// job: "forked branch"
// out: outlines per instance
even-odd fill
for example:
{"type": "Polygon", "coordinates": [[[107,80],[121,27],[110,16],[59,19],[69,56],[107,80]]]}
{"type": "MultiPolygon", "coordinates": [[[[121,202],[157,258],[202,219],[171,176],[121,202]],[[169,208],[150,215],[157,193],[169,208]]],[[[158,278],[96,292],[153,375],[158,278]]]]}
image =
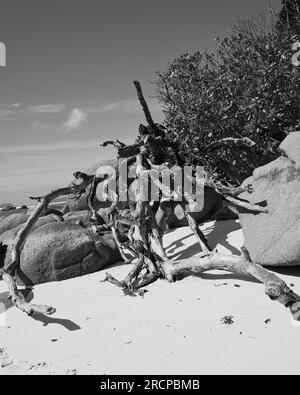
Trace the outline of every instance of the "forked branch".
{"type": "Polygon", "coordinates": [[[87,183],[83,181],[79,185],[72,184],[70,187],[59,189],[50,193],[43,197],[33,198],[40,202],[28,219],[25,225],[18,233],[14,243],[11,249],[11,256],[10,263],[5,268],[1,270],[1,274],[8,287],[9,294],[15,306],[29,315],[36,313],[51,315],[57,310],[50,306],[43,306],[27,303],[25,299],[18,289],[15,279],[16,270],[20,267],[20,258],[23,246],[27,238],[41,215],[47,210],[48,206],[51,202],[59,197],[75,193],[81,193],[85,190],[87,183]]]}

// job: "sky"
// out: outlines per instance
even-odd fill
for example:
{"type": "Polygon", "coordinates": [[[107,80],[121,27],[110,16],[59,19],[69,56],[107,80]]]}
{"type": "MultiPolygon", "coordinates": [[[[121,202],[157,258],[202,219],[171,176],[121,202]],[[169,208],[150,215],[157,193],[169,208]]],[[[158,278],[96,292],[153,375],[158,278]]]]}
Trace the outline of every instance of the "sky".
{"type": "MultiPolygon", "coordinates": [[[[98,147],[101,141],[114,138],[130,143],[135,139],[139,123],[145,122],[136,96],[132,80],[139,80],[155,121],[163,121],[163,115],[155,96],[155,71],[165,70],[170,62],[182,53],[215,49],[215,37],[226,35],[230,23],[238,16],[248,17],[260,11],[267,11],[271,3],[267,0],[86,0],[0,0],[0,41],[6,45],[6,67],[0,67],[0,203],[29,204],[28,196],[41,195],[55,188],[68,185],[75,170],[83,171],[101,160],[115,157],[116,153],[113,149],[98,147]]],[[[274,9],[279,9],[280,0],[272,0],[274,9]]]]}

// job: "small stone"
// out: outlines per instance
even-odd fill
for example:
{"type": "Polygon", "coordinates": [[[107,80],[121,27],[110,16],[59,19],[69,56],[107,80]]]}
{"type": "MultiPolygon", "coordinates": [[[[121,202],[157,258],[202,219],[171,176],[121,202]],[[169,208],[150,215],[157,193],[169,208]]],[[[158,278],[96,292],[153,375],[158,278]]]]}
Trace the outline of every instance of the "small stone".
{"type": "Polygon", "coordinates": [[[221,324],[227,325],[228,326],[234,324],[234,318],[231,314],[230,316],[226,316],[221,319],[221,324]]]}
{"type": "Polygon", "coordinates": [[[68,372],[67,370],[66,375],[77,375],[77,370],[75,369],[68,369],[68,372]]]}
{"type": "Polygon", "coordinates": [[[143,290],[139,290],[138,293],[139,296],[144,297],[146,293],[150,292],[149,291],[145,289],[143,290]]]}

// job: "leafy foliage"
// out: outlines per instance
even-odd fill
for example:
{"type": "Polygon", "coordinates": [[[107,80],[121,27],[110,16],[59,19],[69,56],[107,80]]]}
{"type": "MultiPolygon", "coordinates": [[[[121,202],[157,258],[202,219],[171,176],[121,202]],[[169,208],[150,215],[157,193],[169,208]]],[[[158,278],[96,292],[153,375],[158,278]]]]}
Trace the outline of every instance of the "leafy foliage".
{"type": "Polygon", "coordinates": [[[206,165],[207,170],[223,181],[228,181],[232,184],[239,184],[252,173],[255,168],[272,160],[278,156],[278,146],[288,133],[299,127],[300,85],[300,68],[294,67],[291,60],[293,55],[292,44],[299,38],[293,29],[288,26],[284,29],[282,22],[278,30],[278,23],[273,16],[270,23],[265,16],[261,15],[254,20],[239,20],[231,26],[231,31],[227,38],[217,39],[217,51],[210,53],[185,54],[174,60],[166,72],[157,72],[157,96],[163,106],[166,118],[166,126],[170,132],[170,139],[180,141],[181,149],[188,162],[206,165]],[[257,144],[251,148],[233,148],[227,145],[212,152],[207,152],[206,148],[209,144],[228,137],[239,138],[247,137],[257,144]]]}
{"type": "Polygon", "coordinates": [[[283,33],[287,28],[293,31],[294,33],[299,35],[300,33],[299,15],[300,11],[300,0],[283,0],[282,3],[282,7],[278,17],[277,28],[279,31],[283,30],[283,33]]]}

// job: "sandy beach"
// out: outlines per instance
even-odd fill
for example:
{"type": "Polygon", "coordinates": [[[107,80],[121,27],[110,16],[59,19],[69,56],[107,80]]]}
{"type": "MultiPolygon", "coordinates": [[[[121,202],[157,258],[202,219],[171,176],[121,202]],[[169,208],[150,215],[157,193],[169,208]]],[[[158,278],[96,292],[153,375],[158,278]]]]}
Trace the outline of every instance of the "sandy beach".
{"type": "MultiPolygon", "coordinates": [[[[106,276],[105,271],[59,283],[51,283],[35,287],[27,296],[35,302],[50,304],[58,309],[53,317],[28,317],[9,304],[5,284],[0,281],[0,301],[7,305],[6,326],[0,328],[0,347],[5,348],[8,355],[13,358],[13,363],[0,370],[0,374],[128,374],[300,374],[300,357],[297,346],[300,334],[300,328],[294,325],[289,311],[279,304],[271,301],[264,295],[264,287],[257,283],[220,272],[210,272],[198,277],[190,277],[172,284],[161,280],[147,287],[148,292],[142,297],[124,296],[121,290],[110,284],[99,282],[106,276]],[[224,316],[232,317],[232,324],[227,325],[222,322],[224,316]]],[[[237,253],[243,243],[243,237],[238,221],[209,222],[201,226],[211,245],[221,252],[237,253]]],[[[168,255],[172,258],[186,258],[196,255],[200,252],[197,242],[188,227],[169,231],[163,239],[168,255]]],[[[296,291],[300,289],[300,268],[278,269],[279,275],[289,284],[294,284],[296,291]]],[[[120,263],[106,270],[120,280],[126,275],[130,267],[120,263]]]]}

